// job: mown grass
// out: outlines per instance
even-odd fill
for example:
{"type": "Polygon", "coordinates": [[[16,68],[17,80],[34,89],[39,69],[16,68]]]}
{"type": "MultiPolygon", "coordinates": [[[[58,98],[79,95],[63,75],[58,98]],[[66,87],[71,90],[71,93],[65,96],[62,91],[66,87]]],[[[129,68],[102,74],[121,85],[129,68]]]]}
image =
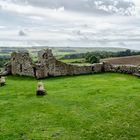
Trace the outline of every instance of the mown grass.
{"type": "Polygon", "coordinates": [[[0,87],[0,140],[139,140],[140,138],[140,79],[129,75],[106,73],[108,74],[85,75],[83,76],[67,77],[49,78],[43,81],[47,90],[48,95],[43,97],[36,97],[36,85],[38,81],[32,78],[11,76],[7,76],[7,85],[4,87],[0,87]]]}

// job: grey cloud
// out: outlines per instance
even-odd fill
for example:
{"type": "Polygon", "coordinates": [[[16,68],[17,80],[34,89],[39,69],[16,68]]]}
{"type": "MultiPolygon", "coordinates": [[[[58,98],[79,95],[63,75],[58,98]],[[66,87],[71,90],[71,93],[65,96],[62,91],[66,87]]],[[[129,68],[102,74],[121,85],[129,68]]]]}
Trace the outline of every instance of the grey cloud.
{"type": "Polygon", "coordinates": [[[107,14],[112,14],[117,13],[121,15],[132,15],[132,14],[135,9],[135,4],[132,2],[124,0],[11,0],[16,3],[29,4],[35,6],[45,7],[50,8],[56,8],[63,7],[67,10],[73,11],[84,12],[106,15],[107,14]]]}
{"type": "MultiPolygon", "coordinates": [[[[67,11],[60,12],[60,14],[66,13],[67,16],[60,16],[65,19],[69,19],[69,15],[73,17],[71,21],[60,20],[56,18],[42,16],[43,20],[37,20],[35,19],[38,14],[25,14],[8,11],[1,9],[1,16],[0,25],[6,25],[10,28],[1,29],[0,36],[0,44],[4,43],[15,44],[26,44],[25,41],[29,45],[35,44],[44,45],[53,45],[58,46],[60,45],[65,46],[69,45],[70,46],[88,46],[95,47],[93,46],[100,47],[113,47],[117,46],[119,47],[124,46],[129,48],[133,47],[139,49],[140,39],[140,17],[133,16],[129,17],[118,16],[113,13],[117,13],[123,15],[131,15],[131,10],[133,10],[134,6],[133,2],[128,2],[121,0],[25,0],[8,0],[14,2],[17,4],[26,5],[30,5],[34,7],[34,9],[40,9],[33,6],[48,8],[56,9],[62,7],[67,11]],[[100,15],[112,15],[110,16],[106,16],[102,17],[94,15],[93,13],[100,15]],[[79,14],[80,12],[86,13],[86,12],[91,14],[79,14]],[[69,12],[70,11],[74,11],[75,13],[69,12]],[[11,32],[11,25],[13,30],[11,32]],[[25,30],[26,28],[30,31],[25,30]],[[78,15],[76,12],[79,12],[78,15]]],[[[28,6],[24,8],[31,8],[28,6]]],[[[42,13],[45,11],[43,8],[42,13]]],[[[54,9],[49,11],[55,11],[54,9]]],[[[57,9],[56,12],[57,15],[57,9]]]]}
{"type": "Polygon", "coordinates": [[[27,35],[24,31],[20,30],[18,34],[20,36],[27,36],[27,35]]]}

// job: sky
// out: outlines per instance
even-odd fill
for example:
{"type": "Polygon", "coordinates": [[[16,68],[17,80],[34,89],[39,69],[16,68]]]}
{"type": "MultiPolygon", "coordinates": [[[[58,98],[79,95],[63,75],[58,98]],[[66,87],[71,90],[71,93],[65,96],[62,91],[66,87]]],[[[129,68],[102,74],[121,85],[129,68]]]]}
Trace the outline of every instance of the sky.
{"type": "Polygon", "coordinates": [[[119,47],[124,48],[135,49],[140,50],[140,0],[0,0],[0,46],[13,46],[17,47],[26,46],[56,46],[69,47],[119,47]]]}

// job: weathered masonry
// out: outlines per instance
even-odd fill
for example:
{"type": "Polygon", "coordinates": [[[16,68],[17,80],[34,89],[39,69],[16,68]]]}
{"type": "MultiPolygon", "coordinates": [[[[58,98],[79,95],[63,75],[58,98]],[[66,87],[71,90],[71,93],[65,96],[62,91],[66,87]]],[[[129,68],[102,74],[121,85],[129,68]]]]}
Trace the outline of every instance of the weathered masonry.
{"type": "Polygon", "coordinates": [[[51,50],[49,49],[45,49],[47,50],[42,50],[38,52],[38,61],[37,63],[33,63],[33,61],[30,56],[29,53],[25,52],[13,52],[11,56],[11,63],[10,61],[11,69],[11,74],[14,75],[35,76],[34,77],[38,78],[43,78],[51,76],[56,76],[71,75],[88,74],[96,72],[101,72],[102,70],[102,64],[90,65],[83,66],[67,64],[57,60],[56,59],[53,55],[51,50]]]}
{"type": "Polygon", "coordinates": [[[4,74],[7,75],[5,74],[19,75],[36,77],[38,79],[47,77],[52,76],[58,76],[73,75],[90,74],[104,72],[115,72],[126,73],[135,75],[140,76],[140,67],[136,66],[124,65],[112,65],[108,63],[103,62],[103,63],[94,64],[88,65],[75,65],[67,64],[57,60],[53,55],[51,50],[49,49],[45,49],[38,52],[38,62],[34,63],[29,54],[30,53],[24,52],[13,52],[11,56],[11,61],[6,65],[4,74]]]}

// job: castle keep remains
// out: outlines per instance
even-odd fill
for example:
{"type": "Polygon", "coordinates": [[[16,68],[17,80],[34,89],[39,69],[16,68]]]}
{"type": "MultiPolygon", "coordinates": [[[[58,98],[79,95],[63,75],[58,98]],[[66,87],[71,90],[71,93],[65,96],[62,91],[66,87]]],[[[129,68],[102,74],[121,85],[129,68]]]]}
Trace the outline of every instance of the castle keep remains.
{"type": "Polygon", "coordinates": [[[56,59],[53,55],[51,50],[49,49],[45,49],[38,52],[38,62],[34,63],[32,59],[29,54],[30,53],[24,52],[13,52],[11,56],[11,61],[6,65],[5,70],[3,73],[3,75],[11,74],[14,75],[19,75],[36,77],[38,79],[47,77],[52,76],[60,76],[71,75],[90,74],[104,72],[116,72],[132,74],[138,76],[140,76],[140,67],[136,66],[124,65],[112,65],[108,63],[103,62],[103,63],[94,64],[88,65],[77,65],[67,64],[57,60],[56,59]]]}

